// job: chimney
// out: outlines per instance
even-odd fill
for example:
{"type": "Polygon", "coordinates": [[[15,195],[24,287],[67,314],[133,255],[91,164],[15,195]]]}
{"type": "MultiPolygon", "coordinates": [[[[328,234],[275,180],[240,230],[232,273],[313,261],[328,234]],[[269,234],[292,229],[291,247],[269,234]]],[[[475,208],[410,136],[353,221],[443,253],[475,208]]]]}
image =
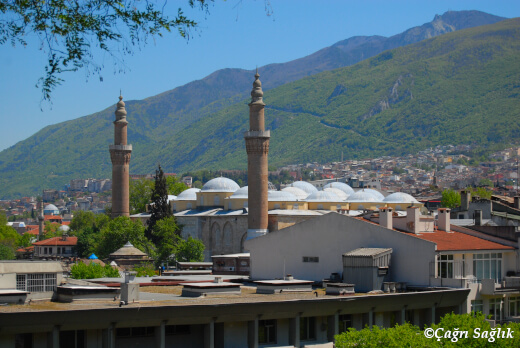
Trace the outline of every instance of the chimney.
{"type": "Polygon", "coordinates": [[[462,190],[461,193],[461,210],[463,211],[467,211],[469,210],[469,206],[471,199],[471,193],[467,190],[462,190]]]}
{"type": "Polygon", "coordinates": [[[407,207],[407,225],[408,231],[416,234],[419,232],[420,218],[420,209],[417,207],[410,206],[412,207],[407,207]]]}
{"type": "Polygon", "coordinates": [[[474,213],[475,225],[477,226],[481,226],[482,224],[482,210],[475,210],[474,213]]]}
{"type": "Polygon", "coordinates": [[[438,211],[438,229],[443,230],[447,232],[450,232],[450,209],[446,208],[439,208],[438,211]]]}
{"type": "Polygon", "coordinates": [[[514,208],[516,209],[520,209],[520,196],[515,196],[514,199],[514,208]]]}
{"type": "Polygon", "coordinates": [[[379,216],[379,224],[383,227],[390,229],[393,229],[393,209],[390,207],[384,207],[380,209],[379,216]]]}

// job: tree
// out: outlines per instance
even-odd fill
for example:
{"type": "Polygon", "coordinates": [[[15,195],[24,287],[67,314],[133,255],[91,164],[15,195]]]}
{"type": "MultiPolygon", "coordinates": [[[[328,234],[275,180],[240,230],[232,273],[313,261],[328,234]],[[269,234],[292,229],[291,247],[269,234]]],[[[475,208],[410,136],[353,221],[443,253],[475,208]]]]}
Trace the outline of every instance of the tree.
{"type": "Polygon", "coordinates": [[[484,178],[480,180],[478,185],[481,186],[489,187],[493,187],[493,183],[490,179],[486,178],[484,178]]]}
{"type": "Polygon", "coordinates": [[[96,252],[96,247],[101,236],[101,230],[110,220],[109,216],[105,214],[96,214],[89,212],[80,211],[75,214],[70,226],[71,230],[71,234],[77,235],[78,239],[76,250],[80,257],[87,257],[96,252]]]}
{"type": "Polygon", "coordinates": [[[176,260],[182,262],[200,262],[204,261],[204,250],[205,248],[203,243],[201,240],[192,238],[190,235],[187,240],[180,240],[177,246],[176,256],[176,260]]]}
{"type": "Polygon", "coordinates": [[[146,207],[150,202],[151,195],[154,188],[154,181],[142,178],[143,179],[133,180],[130,182],[129,193],[129,200],[131,212],[133,214],[141,213],[146,211],[146,207]]]}
{"type": "Polygon", "coordinates": [[[461,198],[460,193],[452,189],[447,189],[442,192],[441,205],[443,207],[452,209],[461,205],[461,198]]]}
{"type": "Polygon", "coordinates": [[[11,247],[0,243],[0,260],[14,260],[15,258],[15,253],[11,247]]]}
{"type": "MultiPolygon", "coordinates": [[[[0,44],[10,43],[13,47],[17,45],[28,46],[26,38],[33,34],[39,39],[41,48],[47,55],[47,63],[44,76],[40,78],[38,85],[42,90],[42,99],[50,101],[52,90],[64,81],[60,76],[64,73],[85,69],[87,74],[96,73],[102,81],[101,73],[103,66],[94,61],[94,52],[99,50],[108,54],[122,67],[124,55],[133,53],[133,47],[140,48],[150,37],[154,38],[174,29],[183,37],[187,37],[191,28],[197,27],[197,23],[184,16],[183,11],[179,8],[175,19],[170,19],[164,13],[160,4],[146,1],[128,0],[100,0],[72,1],[62,0],[28,1],[0,0],[0,13],[3,17],[0,23],[0,44]]],[[[188,0],[189,6],[207,11],[209,0],[188,0]]]]}
{"type": "Polygon", "coordinates": [[[153,229],[153,237],[157,240],[156,247],[156,258],[155,256],[156,266],[158,266],[170,259],[170,256],[176,253],[178,245],[181,241],[180,234],[180,229],[177,224],[174,216],[169,216],[157,221],[153,229]]]}
{"type": "Polygon", "coordinates": [[[151,256],[152,256],[154,248],[146,238],[144,233],[145,229],[140,220],[132,221],[129,217],[119,216],[108,223],[102,228],[100,236],[95,249],[96,253],[99,258],[106,258],[111,253],[122,247],[129,241],[137,248],[151,256]]]}
{"type": "Polygon", "coordinates": [[[165,179],[164,172],[159,164],[155,177],[155,182],[151,197],[150,211],[151,213],[150,219],[148,221],[148,226],[146,231],[146,235],[153,243],[157,245],[158,239],[153,233],[154,227],[157,222],[162,219],[168,217],[172,216],[172,212],[170,209],[168,202],[168,194],[166,178],[165,179]]]}
{"type": "Polygon", "coordinates": [[[109,277],[120,277],[118,270],[114,268],[109,265],[102,266],[98,263],[90,262],[88,265],[82,262],[79,262],[71,267],[71,278],[76,279],[91,279],[109,277]]]}
{"type": "Polygon", "coordinates": [[[168,194],[173,195],[178,195],[182,192],[189,188],[183,182],[179,182],[179,181],[176,176],[167,176],[166,178],[166,182],[168,194]]]}

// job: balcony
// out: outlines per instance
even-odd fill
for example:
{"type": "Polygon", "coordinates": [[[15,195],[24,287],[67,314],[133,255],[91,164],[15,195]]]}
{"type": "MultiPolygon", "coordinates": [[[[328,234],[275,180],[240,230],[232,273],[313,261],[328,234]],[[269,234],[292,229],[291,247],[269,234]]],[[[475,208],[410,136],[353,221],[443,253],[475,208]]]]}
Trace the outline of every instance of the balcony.
{"type": "Polygon", "coordinates": [[[505,277],[502,283],[496,283],[495,279],[481,279],[481,287],[480,292],[484,295],[488,295],[493,296],[491,295],[508,294],[520,294],[520,277],[505,277]]]}
{"type": "Polygon", "coordinates": [[[268,130],[266,131],[250,131],[244,132],[244,137],[247,138],[253,138],[257,137],[264,138],[270,138],[270,131],[268,130]]]}

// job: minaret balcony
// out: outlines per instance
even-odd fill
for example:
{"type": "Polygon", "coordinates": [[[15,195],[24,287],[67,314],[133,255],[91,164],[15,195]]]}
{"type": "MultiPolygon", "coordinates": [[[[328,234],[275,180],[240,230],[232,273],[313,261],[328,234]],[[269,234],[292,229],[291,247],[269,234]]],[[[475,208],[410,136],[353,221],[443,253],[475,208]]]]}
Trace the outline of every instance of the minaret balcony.
{"type": "Polygon", "coordinates": [[[270,130],[266,130],[268,131],[250,131],[244,132],[244,138],[270,138],[270,130]]]}
{"type": "Polygon", "coordinates": [[[132,145],[109,145],[109,150],[124,151],[132,151],[132,145]]]}

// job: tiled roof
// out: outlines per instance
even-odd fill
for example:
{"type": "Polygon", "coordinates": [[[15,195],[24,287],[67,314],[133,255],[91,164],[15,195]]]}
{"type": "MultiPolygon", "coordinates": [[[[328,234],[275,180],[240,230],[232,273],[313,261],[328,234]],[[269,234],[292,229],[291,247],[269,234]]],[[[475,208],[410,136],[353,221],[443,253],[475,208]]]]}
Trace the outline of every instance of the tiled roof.
{"type": "Polygon", "coordinates": [[[444,231],[437,230],[436,232],[420,234],[416,235],[411,233],[406,233],[418,238],[436,243],[437,245],[437,251],[451,251],[474,250],[514,250],[513,247],[504,245],[477,237],[458,232],[452,232],[448,233],[444,231]]]}
{"type": "Polygon", "coordinates": [[[44,215],[44,219],[45,221],[50,220],[62,220],[62,217],[59,215],[44,215]]]}
{"type": "Polygon", "coordinates": [[[37,242],[33,243],[33,245],[38,246],[48,246],[46,245],[53,246],[76,246],[77,244],[77,237],[66,237],[66,240],[63,240],[62,237],[53,237],[55,238],[51,238],[37,242]]]}
{"type": "Polygon", "coordinates": [[[32,229],[25,232],[24,234],[27,233],[27,234],[38,235],[39,233],[39,228],[34,228],[36,229],[32,229]]]}

